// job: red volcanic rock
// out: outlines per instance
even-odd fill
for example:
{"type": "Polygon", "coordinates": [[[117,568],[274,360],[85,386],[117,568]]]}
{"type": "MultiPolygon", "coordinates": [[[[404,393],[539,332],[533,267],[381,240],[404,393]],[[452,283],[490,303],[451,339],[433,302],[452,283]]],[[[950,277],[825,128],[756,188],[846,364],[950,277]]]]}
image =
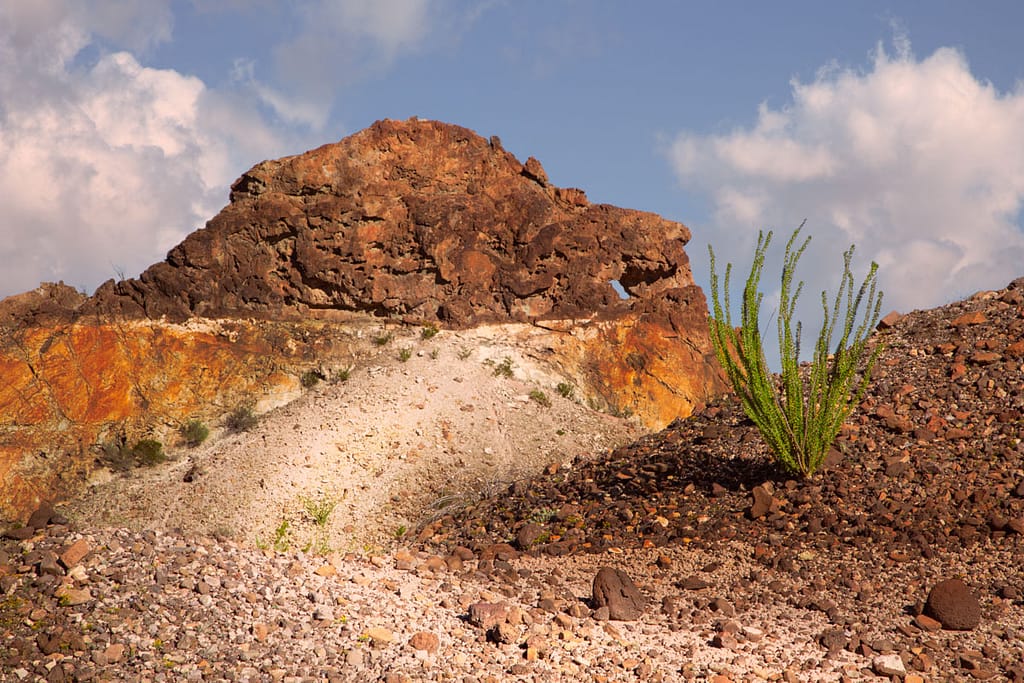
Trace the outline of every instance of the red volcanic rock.
{"type": "Polygon", "coordinates": [[[971,630],[979,625],[981,618],[981,610],[978,600],[962,580],[954,578],[942,581],[931,588],[926,603],[926,614],[934,618],[946,628],[956,630],[971,630]]]}
{"type": "Polygon", "coordinates": [[[668,317],[669,310],[692,305],[703,329],[706,308],[694,285],[684,247],[691,235],[686,227],[653,214],[588,202],[581,190],[554,188],[536,158],[521,164],[494,136],[489,141],[460,126],[414,120],[380,122],[343,140],[300,155],[259,164],[233,184],[230,205],[137,279],[103,285],[93,303],[107,311],[176,319],[200,316],[295,317],[335,310],[436,319],[458,328],[485,322],[618,317],[633,311],[668,317]],[[622,301],[610,282],[618,280],[631,297],[622,301]]]}

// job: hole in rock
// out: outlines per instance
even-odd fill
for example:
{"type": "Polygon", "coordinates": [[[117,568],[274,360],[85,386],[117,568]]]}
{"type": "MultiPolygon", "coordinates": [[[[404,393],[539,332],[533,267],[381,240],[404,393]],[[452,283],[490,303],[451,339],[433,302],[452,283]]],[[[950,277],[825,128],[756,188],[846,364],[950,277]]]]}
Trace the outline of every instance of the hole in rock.
{"type": "Polygon", "coordinates": [[[620,282],[619,280],[611,280],[610,283],[612,287],[616,292],[622,300],[626,300],[630,298],[630,294],[626,290],[620,282]]]}

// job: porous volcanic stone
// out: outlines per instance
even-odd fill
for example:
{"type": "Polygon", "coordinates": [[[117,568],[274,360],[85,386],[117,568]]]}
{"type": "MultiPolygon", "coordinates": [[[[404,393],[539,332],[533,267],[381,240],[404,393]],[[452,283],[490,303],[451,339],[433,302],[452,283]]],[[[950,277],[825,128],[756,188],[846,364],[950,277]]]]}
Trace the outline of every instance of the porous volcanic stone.
{"type": "Polygon", "coordinates": [[[940,622],[944,628],[955,630],[971,630],[977,627],[981,619],[981,610],[978,600],[962,580],[954,578],[942,581],[934,586],[929,593],[926,604],[926,613],[940,622]]]}

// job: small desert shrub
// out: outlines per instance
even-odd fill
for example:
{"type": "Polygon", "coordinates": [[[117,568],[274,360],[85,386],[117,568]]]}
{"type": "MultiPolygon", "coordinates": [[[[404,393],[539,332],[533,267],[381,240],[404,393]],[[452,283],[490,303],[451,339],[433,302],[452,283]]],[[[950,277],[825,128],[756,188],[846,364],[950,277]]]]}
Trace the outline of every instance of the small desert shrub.
{"type": "Polygon", "coordinates": [[[199,420],[193,419],[184,424],[180,431],[182,437],[188,447],[194,448],[202,444],[209,437],[209,428],[199,420]]]}
{"type": "Polygon", "coordinates": [[[301,387],[308,389],[315,387],[324,377],[320,371],[311,369],[303,373],[300,378],[301,387]]]}
{"type": "Polygon", "coordinates": [[[429,323],[421,328],[421,338],[424,340],[428,340],[432,338],[438,334],[439,329],[434,323],[429,323]]]}
{"type": "Polygon", "coordinates": [[[406,362],[411,358],[413,353],[411,348],[406,347],[399,350],[398,359],[402,362],[406,362]]]}
{"type": "Polygon", "coordinates": [[[388,332],[386,333],[382,333],[377,336],[372,340],[374,345],[383,347],[390,343],[394,336],[388,332]]]}
{"type": "Polygon", "coordinates": [[[305,510],[313,520],[317,527],[323,527],[326,525],[330,515],[337,505],[337,501],[325,496],[316,499],[305,498],[302,502],[305,510]]]}
{"type": "Polygon", "coordinates": [[[556,389],[559,394],[564,398],[568,399],[572,397],[574,392],[574,386],[571,384],[566,382],[562,382],[557,385],[556,389]]]}
{"type": "Polygon", "coordinates": [[[472,354],[472,350],[467,348],[461,348],[457,353],[457,357],[461,360],[467,360],[472,354]]]}
{"type": "Polygon", "coordinates": [[[497,377],[509,378],[513,377],[513,362],[510,357],[505,357],[502,361],[495,366],[493,374],[497,377]]]}
{"type": "Polygon", "coordinates": [[[133,458],[139,465],[146,466],[154,466],[166,461],[167,457],[163,450],[163,444],[159,441],[152,439],[143,439],[138,442],[132,447],[131,452],[133,458]]]}
{"type": "Polygon", "coordinates": [[[730,263],[725,269],[724,308],[721,302],[713,248],[709,244],[713,317],[709,318],[711,336],[717,357],[743,407],[785,471],[809,478],[820,466],[847,417],[863,395],[882,345],[870,352],[866,343],[880,316],[882,293],[876,291],[877,263],[873,263],[857,292],[850,267],[854,246],[844,252],[844,268],[838,293],[830,310],[826,291],[821,296],[824,319],[809,368],[803,373],[800,367],[801,324],[797,322],[794,333],[792,317],[803,283],[791,289],[796,265],[810,238],[793,250],[803,223],[786,244],[777,323],[782,375],[777,379],[769,373],[760,334],[759,311],[763,295],[758,289],[766,251],[773,235],[760,233],[753,264],[743,292],[740,329],[733,327],[729,304],[730,263]],[[828,351],[838,322],[840,335],[833,352],[828,351]],[[856,324],[861,303],[866,303],[866,312],[860,324],[856,324]]]}
{"type": "Polygon", "coordinates": [[[440,354],[438,349],[436,348],[435,348],[430,351],[429,356],[432,360],[437,360],[440,354]]]}
{"type": "Polygon", "coordinates": [[[333,378],[335,382],[345,382],[350,378],[353,367],[349,366],[349,367],[338,369],[334,374],[333,378]]]}
{"type": "Polygon", "coordinates": [[[251,405],[244,404],[235,408],[227,417],[225,423],[228,430],[235,433],[245,432],[250,430],[258,424],[258,419],[251,405]]]}
{"type": "Polygon", "coordinates": [[[112,470],[120,472],[125,472],[131,469],[135,464],[130,448],[125,444],[123,440],[117,440],[105,443],[100,446],[100,461],[112,470]]]}
{"type": "Polygon", "coordinates": [[[529,398],[542,406],[547,407],[551,407],[551,402],[547,395],[542,391],[538,389],[534,389],[529,393],[529,398]]]}
{"type": "Polygon", "coordinates": [[[290,543],[289,542],[288,537],[290,525],[286,519],[283,519],[279,525],[275,530],[274,534],[273,549],[278,552],[286,552],[289,548],[290,543]]]}

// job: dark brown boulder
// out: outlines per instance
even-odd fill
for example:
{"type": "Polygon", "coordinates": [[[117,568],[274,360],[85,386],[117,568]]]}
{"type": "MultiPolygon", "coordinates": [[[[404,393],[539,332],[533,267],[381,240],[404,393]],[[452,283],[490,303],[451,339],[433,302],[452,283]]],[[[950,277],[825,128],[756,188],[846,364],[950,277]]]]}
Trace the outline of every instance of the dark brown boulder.
{"type": "Polygon", "coordinates": [[[614,620],[630,621],[638,619],[646,608],[646,599],[624,571],[609,567],[603,567],[598,572],[593,582],[593,606],[597,611],[607,607],[609,619],[614,620]]]}
{"type": "Polygon", "coordinates": [[[940,622],[944,628],[954,630],[971,630],[977,627],[981,618],[981,611],[979,601],[962,580],[954,578],[942,581],[935,585],[929,593],[926,604],[925,613],[940,622]]]}

